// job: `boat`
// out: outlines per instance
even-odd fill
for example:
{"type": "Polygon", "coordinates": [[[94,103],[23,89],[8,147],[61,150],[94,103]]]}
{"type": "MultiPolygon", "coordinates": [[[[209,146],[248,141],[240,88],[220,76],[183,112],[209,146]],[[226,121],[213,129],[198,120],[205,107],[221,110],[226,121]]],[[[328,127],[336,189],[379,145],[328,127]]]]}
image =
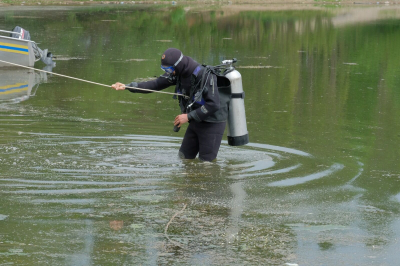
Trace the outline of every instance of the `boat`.
{"type": "Polygon", "coordinates": [[[25,66],[33,67],[35,63],[40,60],[47,65],[55,66],[55,62],[53,62],[52,57],[53,57],[51,52],[48,52],[48,49],[41,50],[34,41],[30,40],[30,35],[28,31],[18,26],[16,26],[12,31],[0,30],[0,60],[1,60],[6,62],[0,62],[0,67],[9,66],[8,62],[25,66]]]}

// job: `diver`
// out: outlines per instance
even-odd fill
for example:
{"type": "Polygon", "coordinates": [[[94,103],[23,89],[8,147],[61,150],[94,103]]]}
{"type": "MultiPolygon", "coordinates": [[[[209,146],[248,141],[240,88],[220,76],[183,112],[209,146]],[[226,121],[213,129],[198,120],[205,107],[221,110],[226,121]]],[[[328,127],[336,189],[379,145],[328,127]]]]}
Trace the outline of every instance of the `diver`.
{"type": "Polygon", "coordinates": [[[178,96],[179,103],[181,110],[181,114],[176,116],[174,122],[174,131],[178,131],[183,124],[190,122],[179,150],[179,156],[183,159],[195,159],[198,153],[200,161],[213,161],[217,156],[220,146],[225,128],[228,115],[228,107],[230,96],[219,93],[216,74],[211,71],[209,67],[201,65],[189,56],[185,56],[181,51],[175,48],[169,48],[163,54],[161,58],[161,69],[166,72],[154,80],[143,82],[133,82],[126,84],[118,82],[112,85],[112,88],[116,90],[123,90],[127,89],[133,93],[149,93],[149,91],[143,91],[125,87],[133,87],[159,91],[175,85],[175,93],[181,94],[186,96],[178,96]]]}

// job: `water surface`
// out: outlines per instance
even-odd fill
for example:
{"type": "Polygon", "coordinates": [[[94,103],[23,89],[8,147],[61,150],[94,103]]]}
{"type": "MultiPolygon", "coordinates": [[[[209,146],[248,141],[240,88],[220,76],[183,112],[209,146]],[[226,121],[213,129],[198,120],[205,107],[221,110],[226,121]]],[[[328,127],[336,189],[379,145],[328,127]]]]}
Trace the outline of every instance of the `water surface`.
{"type": "MultiPolygon", "coordinates": [[[[400,168],[399,164],[400,124],[399,58],[400,34],[399,10],[393,6],[343,7],[295,6],[291,9],[280,10],[279,6],[208,6],[118,6],[39,8],[3,8],[0,12],[0,29],[12,29],[16,24],[29,30],[33,40],[54,53],[57,64],[53,72],[106,84],[144,80],[160,75],[159,58],[167,47],[177,47],[200,62],[215,65],[224,59],[238,58],[237,69],[242,74],[249,134],[251,143],[242,147],[230,147],[224,140],[216,163],[203,163],[197,160],[183,161],[176,156],[185,130],[174,134],[172,123],[180,108],[170,95],[157,94],[145,95],[114,91],[108,88],[19,69],[0,69],[1,82],[33,84],[31,90],[0,94],[0,262],[6,265],[243,265],[395,265],[400,258],[398,251],[400,231],[400,168]]],[[[35,67],[43,69],[44,65],[38,62],[35,67]]]]}

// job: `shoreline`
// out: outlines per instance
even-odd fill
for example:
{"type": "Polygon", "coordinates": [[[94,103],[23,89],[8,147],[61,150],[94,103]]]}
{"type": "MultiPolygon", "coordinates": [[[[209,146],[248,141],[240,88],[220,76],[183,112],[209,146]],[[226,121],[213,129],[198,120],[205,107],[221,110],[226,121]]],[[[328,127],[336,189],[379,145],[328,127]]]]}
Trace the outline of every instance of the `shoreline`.
{"type": "Polygon", "coordinates": [[[21,6],[58,6],[63,5],[67,6],[98,5],[160,5],[164,4],[175,5],[186,5],[190,4],[203,5],[292,5],[309,5],[311,4],[321,6],[325,5],[329,6],[352,5],[383,6],[396,5],[400,4],[400,0],[392,1],[384,1],[358,0],[346,0],[342,1],[332,0],[281,0],[283,1],[275,0],[266,0],[262,1],[256,0],[244,0],[246,1],[234,0],[215,1],[211,0],[175,1],[168,0],[154,1],[145,0],[147,1],[114,1],[92,0],[68,0],[64,1],[56,0],[0,0],[0,6],[4,7],[21,6]]]}

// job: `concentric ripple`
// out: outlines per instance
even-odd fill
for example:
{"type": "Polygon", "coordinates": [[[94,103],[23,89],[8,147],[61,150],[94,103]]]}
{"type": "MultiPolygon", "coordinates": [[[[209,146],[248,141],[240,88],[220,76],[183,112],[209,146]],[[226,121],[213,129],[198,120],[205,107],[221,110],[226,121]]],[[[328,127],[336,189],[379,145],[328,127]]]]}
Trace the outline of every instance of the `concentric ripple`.
{"type": "MultiPolygon", "coordinates": [[[[258,247],[270,250],[267,260],[283,262],[291,253],[292,229],[280,227],[281,220],[265,223],[263,217],[287,217],[288,224],[292,224],[303,216],[303,211],[289,219],[288,213],[294,213],[294,208],[303,208],[301,204],[294,206],[290,200],[283,209],[280,188],[294,187],[313,182],[313,187],[323,186],[325,182],[318,181],[337,177],[345,167],[341,163],[324,161],[304,151],[283,147],[253,143],[240,147],[232,147],[223,142],[216,162],[208,163],[197,160],[181,160],[177,155],[182,138],[141,135],[104,136],[78,136],[19,132],[22,141],[0,146],[1,162],[0,185],[4,210],[14,210],[0,213],[0,219],[8,231],[13,231],[23,242],[15,243],[10,239],[5,239],[14,247],[35,243],[39,246],[32,248],[28,254],[37,261],[47,261],[49,256],[61,266],[66,260],[68,265],[77,265],[78,260],[91,265],[103,257],[123,263],[121,253],[130,251],[130,264],[135,265],[157,260],[162,264],[179,261],[188,262],[194,256],[208,255],[200,260],[207,265],[207,260],[234,265],[234,255],[237,249],[247,248],[249,259],[259,257],[258,247]],[[168,233],[171,240],[191,250],[179,256],[171,256],[175,249],[166,239],[165,226],[184,202],[188,206],[182,216],[176,218],[168,233]],[[45,232],[53,239],[67,239],[68,250],[64,252],[64,244],[50,244],[41,233],[45,232]],[[116,240],[120,248],[117,254],[96,253],[97,249],[112,249],[116,240]],[[33,229],[21,229],[26,224],[37,227],[33,229]],[[283,241],[288,244],[285,248],[281,247],[283,241]],[[58,252],[55,256],[52,250],[58,252]],[[221,256],[222,249],[225,255],[221,256]]],[[[344,180],[341,185],[349,187],[361,173],[362,169],[352,179],[344,180]]],[[[0,254],[10,254],[9,250],[0,250],[0,254]]]]}
{"type": "MultiPolygon", "coordinates": [[[[30,141],[1,147],[2,153],[6,155],[2,160],[3,167],[8,167],[6,176],[2,176],[0,185],[7,188],[7,193],[40,194],[62,194],[85,193],[145,189],[153,189],[157,182],[175,176],[187,174],[187,162],[180,160],[177,155],[181,140],[180,138],[155,136],[135,135],[96,137],[65,136],[52,134],[30,134],[30,141]]],[[[343,169],[344,165],[337,163],[315,167],[317,161],[311,154],[293,149],[271,145],[251,143],[242,147],[232,147],[223,142],[216,165],[223,170],[223,176],[230,179],[243,180],[265,178],[270,186],[280,187],[297,185],[328,177],[343,169]]],[[[202,177],[204,173],[191,172],[192,176],[202,177]]],[[[214,175],[212,171],[207,173],[214,175]]]]}

